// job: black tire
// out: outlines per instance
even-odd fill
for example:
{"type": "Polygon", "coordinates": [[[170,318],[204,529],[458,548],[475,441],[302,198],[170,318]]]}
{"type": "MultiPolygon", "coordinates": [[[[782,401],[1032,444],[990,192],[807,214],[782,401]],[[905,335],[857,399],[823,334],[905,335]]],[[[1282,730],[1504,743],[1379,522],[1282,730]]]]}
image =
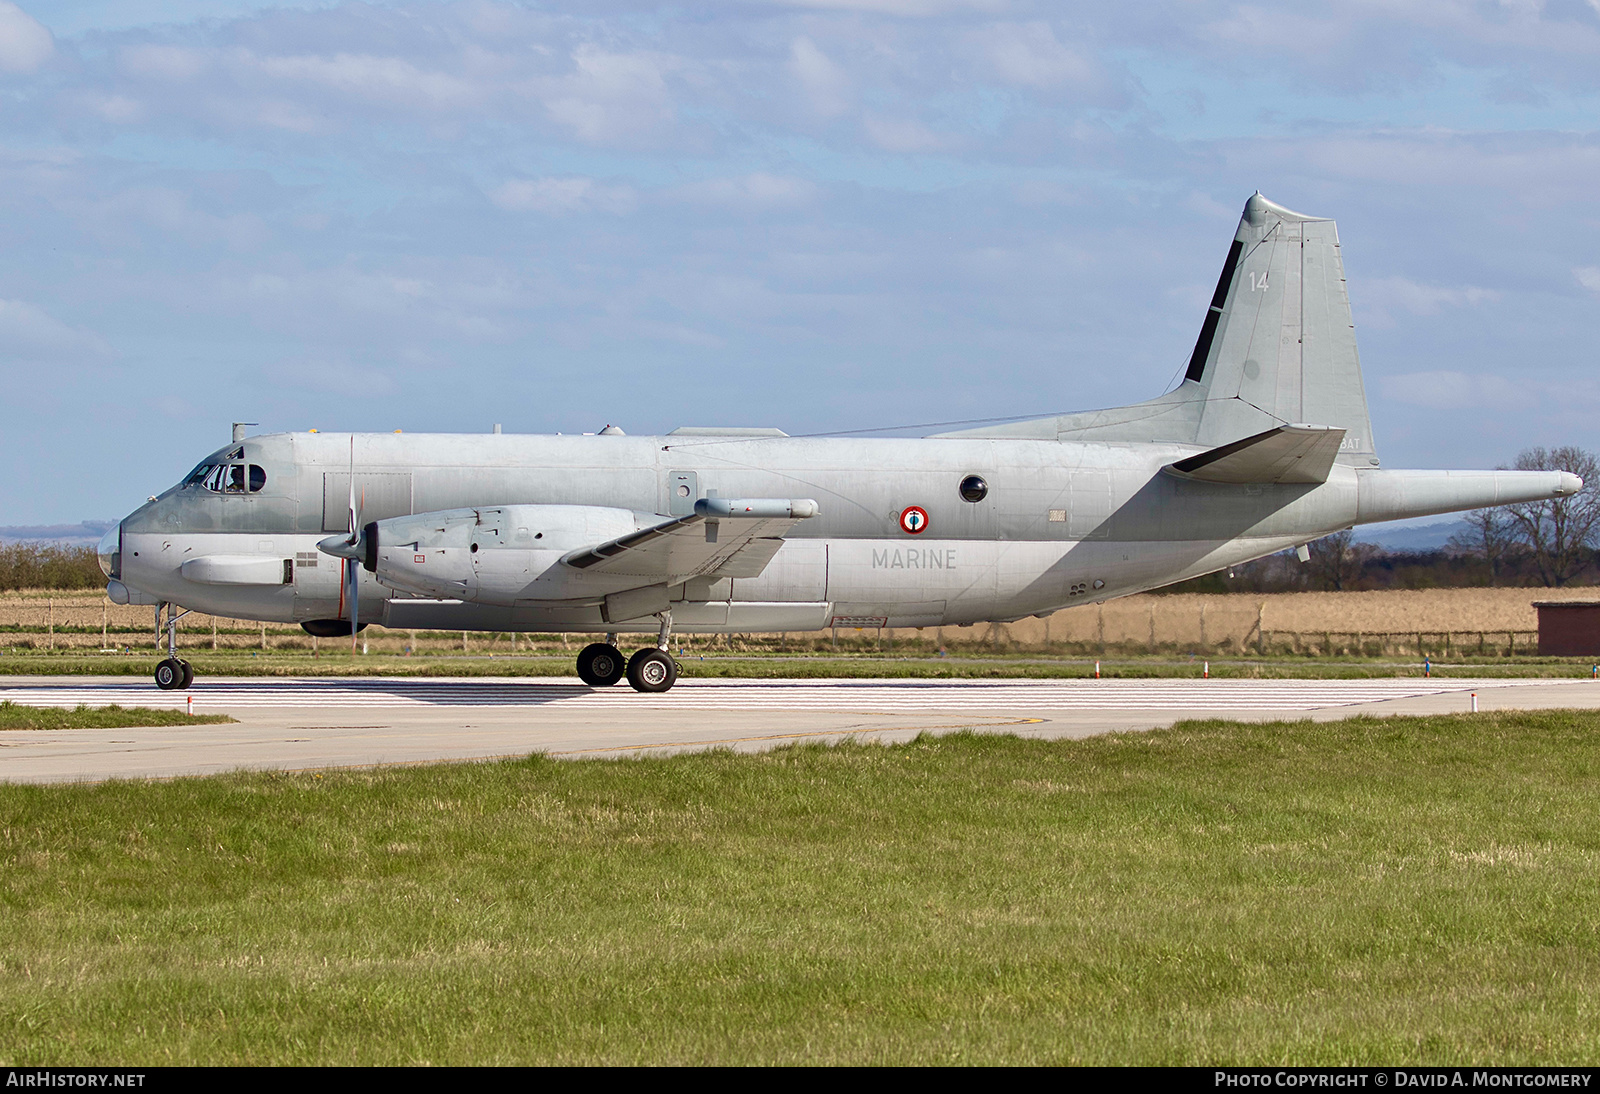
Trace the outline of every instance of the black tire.
{"type": "Polygon", "coordinates": [[[191,664],[185,660],[180,659],[179,663],[182,667],[183,671],[183,680],[180,686],[181,689],[187,689],[191,687],[195,677],[195,673],[191,664]]]}
{"type": "Polygon", "coordinates": [[[594,643],[582,649],[577,659],[577,672],[583,682],[593,687],[607,687],[616,684],[624,675],[626,668],[623,656],[617,648],[607,643],[594,643]]]}
{"type": "Polygon", "coordinates": [[[184,685],[184,673],[182,661],[171,658],[161,660],[156,667],[154,674],[155,684],[162,690],[174,690],[181,689],[184,685]]]}
{"type": "Polygon", "coordinates": [[[672,687],[678,676],[677,662],[664,651],[654,648],[645,648],[636,652],[628,662],[627,675],[630,685],[637,691],[649,693],[665,692],[672,687]]]}

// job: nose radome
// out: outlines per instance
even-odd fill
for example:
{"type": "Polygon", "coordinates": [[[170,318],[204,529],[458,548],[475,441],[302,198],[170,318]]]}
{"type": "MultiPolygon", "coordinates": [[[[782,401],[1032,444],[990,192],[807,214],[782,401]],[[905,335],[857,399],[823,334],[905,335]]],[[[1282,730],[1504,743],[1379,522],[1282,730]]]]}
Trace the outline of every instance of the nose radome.
{"type": "Polygon", "coordinates": [[[115,576],[118,569],[115,557],[120,549],[120,523],[107,531],[100,540],[97,549],[97,559],[100,567],[105,575],[109,578],[115,576]]]}
{"type": "Polygon", "coordinates": [[[1558,492],[1563,495],[1573,495],[1582,490],[1584,480],[1571,472],[1561,472],[1559,481],[1558,492]]]}

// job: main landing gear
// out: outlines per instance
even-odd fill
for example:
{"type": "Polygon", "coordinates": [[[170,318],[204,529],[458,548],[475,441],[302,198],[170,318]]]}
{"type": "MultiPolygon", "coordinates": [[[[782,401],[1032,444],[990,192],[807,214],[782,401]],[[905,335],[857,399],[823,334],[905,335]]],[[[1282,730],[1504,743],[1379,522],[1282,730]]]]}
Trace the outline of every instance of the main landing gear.
{"type": "Polygon", "coordinates": [[[167,602],[157,605],[157,630],[161,628],[163,611],[166,617],[168,656],[157,664],[154,674],[155,684],[163,690],[178,690],[190,687],[194,679],[194,671],[190,663],[177,657],[176,634],[177,620],[187,614],[187,610],[179,611],[176,605],[167,602]]]}
{"type": "Polygon", "coordinates": [[[657,615],[661,620],[657,646],[640,649],[624,663],[622,655],[616,644],[617,634],[606,634],[606,641],[589,645],[577,657],[577,671],[583,681],[594,688],[615,685],[625,674],[632,688],[640,692],[657,693],[668,691],[677,680],[678,665],[668,652],[671,623],[670,611],[657,615]]]}

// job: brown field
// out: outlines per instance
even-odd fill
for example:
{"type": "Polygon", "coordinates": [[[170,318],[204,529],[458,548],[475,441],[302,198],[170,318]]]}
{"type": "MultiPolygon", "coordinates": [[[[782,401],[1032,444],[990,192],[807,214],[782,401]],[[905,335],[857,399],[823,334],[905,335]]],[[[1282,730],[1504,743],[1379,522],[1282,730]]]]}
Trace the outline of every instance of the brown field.
{"type": "MultiPolygon", "coordinates": [[[[1518,588],[1326,593],[1136,596],[1063,610],[1045,619],[1031,618],[1008,624],[885,632],[840,630],[840,647],[961,648],[1091,654],[1098,652],[1340,653],[1378,654],[1429,651],[1496,654],[1533,652],[1537,600],[1598,598],[1596,588],[1518,588]]],[[[154,608],[112,605],[103,595],[25,592],[0,595],[0,647],[92,650],[155,647],[154,608]]],[[[373,626],[363,635],[373,652],[511,652],[573,649],[590,639],[584,636],[532,636],[392,631],[373,626]]],[[[186,648],[311,650],[319,644],[298,627],[194,614],[181,621],[181,645],[186,648]]],[[[778,643],[790,650],[827,647],[835,638],[827,632],[767,639],[685,636],[685,648],[747,648],[778,643]]],[[[346,645],[348,640],[323,639],[325,649],[346,645]]]]}

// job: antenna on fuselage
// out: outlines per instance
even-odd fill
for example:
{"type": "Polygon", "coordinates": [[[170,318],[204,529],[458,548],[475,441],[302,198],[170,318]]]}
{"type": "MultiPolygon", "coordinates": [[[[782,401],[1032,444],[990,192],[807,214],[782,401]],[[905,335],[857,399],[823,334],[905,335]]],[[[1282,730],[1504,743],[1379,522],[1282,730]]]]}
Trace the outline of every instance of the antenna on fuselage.
{"type": "Polygon", "coordinates": [[[232,422],[232,442],[237,443],[245,439],[245,428],[250,427],[259,426],[260,423],[254,422],[232,422]]]}

